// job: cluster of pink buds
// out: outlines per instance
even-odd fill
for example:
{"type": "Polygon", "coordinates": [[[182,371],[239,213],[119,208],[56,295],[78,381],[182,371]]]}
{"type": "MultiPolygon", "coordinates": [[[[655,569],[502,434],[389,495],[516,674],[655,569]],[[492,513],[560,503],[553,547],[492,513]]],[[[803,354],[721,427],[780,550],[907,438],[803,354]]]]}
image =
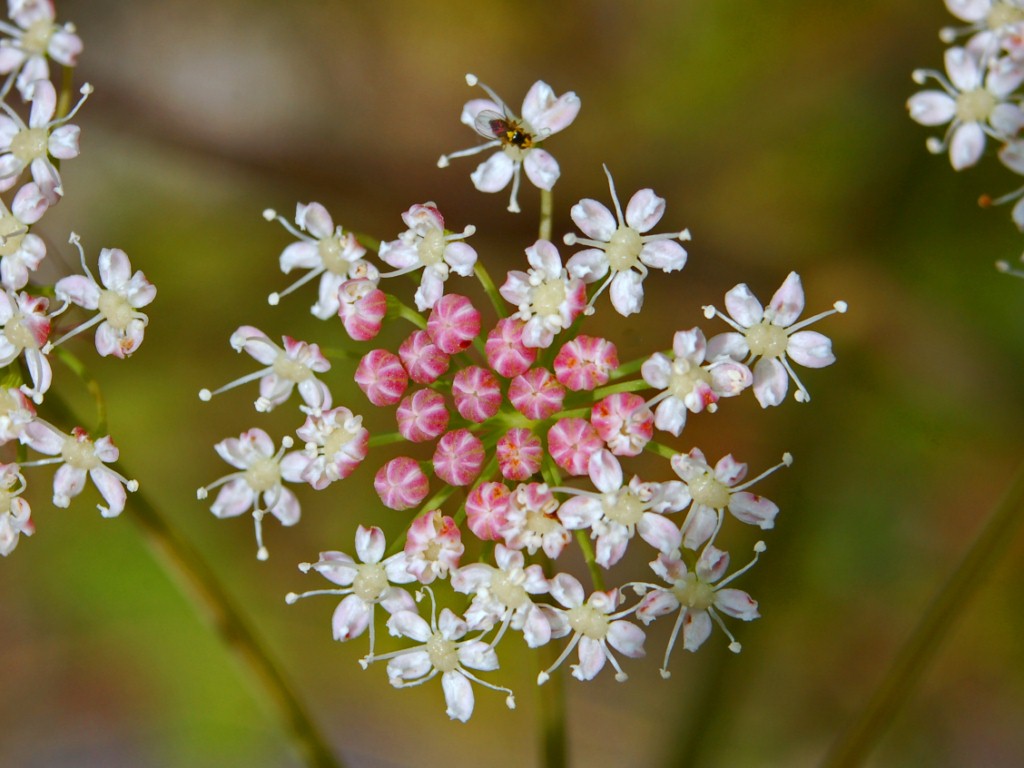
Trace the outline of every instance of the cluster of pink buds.
{"type": "Polygon", "coordinates": [[[28,503],[22,496],[27,485],[22,469],[58,464],[53,481],[53,505],[64,508],[83,491],[88,476],[104,500],[98,507],[104,517],[118,516],[126,504],[126,493],[138,487],[109,466],[118,459],[118,450],[109,436],[93,438],[81,426],[59,427],[40,416],[54,381],[53,358],[58,358],[68,376],[82,376],[82,364],[62,345],[68,339],[93,328],[95,347],[99,355],[127,359],[141,344],[149,318],[140,310],[154,300],[156,289],[141,272],[134,272],[124,251],[106,247],[99,252],[95,277],[75,233],[69,239],[78,251],[83,274],[64,276],[51,285],[40,280],[38,269],[47,255],[46,241],[34,231],[49,209],[62,201],[66,190],[57,165],[78,156],[80,128],[71,122],[93,88],[87,84],[81,87],[79,100],[68,110],[71,92],[58,93],[56,83],[67,82],[83,46],[72,24],[58,24],[51,0],[8,0],[8,21],[0,21],[0,175],[0,253],[0,361],[5,381],[0,393],[0,446],[8,446],[0,461],[0,555],[9,555],[21,537],[35,531],[28,503]],[[26,446],[47,458],[22,460],[26,446]],[[64,319],[78,313],[76,306],[87,316],[67,324],[64,319]]]}
{"type": "MultiPolygon", "coordinates": [[[[765,530],[773,528],[779,508],[752,488],[793,458],[787,453],[780,463],[748,479],[748,467],[730,454],[711,462],[692,443],[673,445],[687,428],[688,414],[717,411],[720,401],[750,393],[763,408],[783,404],[792,381],[798,403],[811,399],[795,367],[822,368],[834,362],[830,339],[807,326],[847,308],[844,302],[804,319],[804,289],[796,272],[787,276],[765,307],[743,283],[726,293],[722,312],[709,305],[693,313],[720,322],[717,336],[686,325],[663,337],[664,349],[640,353],[583,330],[607,290],[612,308],[624,317],[642,311],[646,278],[683,269],[690,232],[681,226],[655,235],[666,210],[666,201],[644,187],[622,207],[608,172],[611,207],[589,198],[572,205],[568,216],[583,234],[564,235],[565,256],[549,237],[521,246],[525,263],[496,284],[469,239],[476,227],[449,228],[435,203],[413,204],[402,216],[405,229],[376,247],[338,226],[320,203],[298,204],[294,223],[267,210],[295,239],[280,255],[281,270],[308,269],[297,282],[271,297],[271,305],[319,276],[312,314],[328,323],[321,345],[284,336],[281,345],[252,326],[241,326],[230,339],[232,347],[253,357],[262,366],[201,399],[258,380],[257,412],[284,406],[297,390],[302,424],[277,441],[258,427],[218,443],[215,451],[236,470],[198,491],[201,498],[218,489],[210,511],[220,517],[252,513],[260,559],[267,557],[261,522],[269,511],[285,526],[299,519],[296,483],[328,493],[363,461],[371,461],[379,507],[357,523],[353,556],[330,548],[300,570],[317,572],[336,587],[288,595],[287,602],[324,594],[341,598],[331,621],[335,639],[347,642],[368,633],[369,649],[360,664],[385,663],[388,681],[397,688],[415,686],[440,675],[448,716],[465,722],[474,710],[474,686],[501,692],[514,707],[512,689],[486,678],[499,669],[498,643],[517,632],[531,649],[561,640],[564,649],[536,680],[542,684],[572,655],[571,676],[590,681],[608,664],[625,681],[624,659],[644,656],[645,627],[668,615],[674,623],[660,669],[665,677],[676,644],[694,652],[718,624],[733,652],[741,648],[723,619],[751,620],[758,616],[756,601],[733,585],[766,548],[759,540],[752,562],[730,572],[729,555],[718,546],[720,529],[730,519],[765,530]],[[338,333],[365,347],[352,374],[366,400],[339,405],[320,375],[331,366],[322,349],[336,348],[338,333]],[[647,577],[617,575],[629,548],[643,549],[652,569],[647,577]],[[592,569],[589,587],[569,570],[567,552],[578,547],[592,569]],[[407,323],[408,332],[392,345],[373,344],[385,322],[407,323]],[[375,625],[381,620],[398,648],[378,654],[375,625]],[[405,520],[405,533],[389,547],[380,524],[405,520]],[[636,459],[643,453],[664,460],[660,471],[636,459]]],[[[518,117],[485,85],[488,98],[468,101],[461,118],[488,142],[443,157],[441,162],[492,148],[497,150],[470,177],[479,190],[495,192],[512,183],[511,210],[516,210],[520,172],[549,196],[560,167],[540,144],[575,121],[581,102],[538,81],[530,88],[518,117]]]]}
{"type": "MultiPolygon", "coordinates": [[[[942,41],[951,45],[944,53],[945,72],[927,69],[914,70],[912,78],[920,86],[932,80],[938,87],[920,91],[909,98],[907,105],[911,119],[925,126],[946,127],[942,138],[930,137],[925,145],[934,154],[948,153],[952,167],[957,171],[972,167],[980,162],[991,139],[997,146],[996,156],[1004,167],[1019,175],[1024,175],[1024,22],[1024,0],[945,0],[946,8],[964,25],[944,28],[938,33],[942,41]]],[[[1024,232],[1024,185],[995,199],[986,193],[979,198],[979,204],[985,207],[1014,202],[1010,216],[1019,229],[1024,232]]],[[[1011,271],[1008,263],[1000,261],[996,266],[1003,272],[1011,271]]]]}

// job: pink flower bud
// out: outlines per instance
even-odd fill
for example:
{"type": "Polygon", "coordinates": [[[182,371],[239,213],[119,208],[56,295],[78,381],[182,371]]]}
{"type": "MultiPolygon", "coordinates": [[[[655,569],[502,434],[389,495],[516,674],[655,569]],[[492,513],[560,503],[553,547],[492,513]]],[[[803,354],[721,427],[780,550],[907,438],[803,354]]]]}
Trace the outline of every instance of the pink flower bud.
{"type": "Polygon", "coordinates": [[[389,461],[380,468],[374,477],[374,487],[383,504],[390,509],[401,510],[412,508],[419,504],[426,496],[429,490],[429,480],[414,459],[402,456],[389,461]]]}
{"type": "Polygon", "coordinates": [[[548,432],[548,449],[556,464],[570,474],[576,476],[588,475],[589,458],[603,447],[602,440],[590,422],[579,418],[566,418],[558,421],[548,432]]]}
{"type": "Polygon", "coordinates": [[[654,415],[647,406],[643,398],[633,393],[618,393],[609,396],[596,403],[592,409],[591,422],[601,439],[605,441],[613,454],[621,456],[637,456],[652,438],[654,427],[654,415]]]}
{"type": "Polygon", "coordinates": [[[436,346],[427,332],[423,330],[416,330],[399,347],[398,353],[408,373],[411,380],[419,384],[427,384],[433,382],[448,370],[450,358],[436,346]]]}
{"type": "Polygon", "coordinates": [[[339,307],[338,314],[346,331],[353,340],[366,341],[372,339],[380,332],[387,309],[386,296],[372,281],[363,279],[345,281],[338,290],[339,307]]]}
{"type": "Polygon", "coordinates": [[[399,402],[408,385],[408,376],[397,355],[385,350],[377,349],[365,354],[355,371],[354,380],[367,396],[371,403],[378,406],[388,406],[399,402]]]}
{"type": "Polygon", "coordinates": [[[537,348],[526,348],[521,341],[525,322],[514,318],[502,318],[488,334],[485,347],[488,363],[495,372],[506,378],[511,378],[526,372],[537,358],[537,348]]]}
{"type": "Polygon", "coordinates": [[[469,347],[473,339],[479,334],[481,327],[481,316],[467,297],[456,294],[448,294],[441,297],[434,305],[428,318],[427,330],[436,345],[444,352],[451,355],[462,351],[469,347]]]}
{"type": "Polygon", "coordinates": [[[497,379],[490,371],[478,366],[471,366],[460,371],[455,375],[452,386],[452,392],[456,408],[462,417],[473,422],[481,423],[494,416],[499,410],[502,400],[502,393],[497,379]]]}
{"type": "Polygon", "coordinates": [[[505,478],[515,481],[524,481],[539,471],[542,463],[543,453],[541,440],[528,429],[522,428],[512,428],[499,439],[496,446],[496,454],[500,471],[505,478]]]}
{"type": "Polygon", "coordinates": [[[449,414],[445,406],[444,398],[441,394],[429,389],[422,389],[404,398],[398,407],[396,414],[398,429],[401,435],[411,442],[423,442],[433,440],[446,431],[449,421],[449,414]]]}
{"type": "Polygon", "coordinates": [[[466,486],[473,482],[480,474],[485,458],[485,452],[482,442],[466,429],[458,429],[446,434],[439,440],[432,460],[435,472],[440,479],[452,486],[466,486]]]}
{"type": "Polygon", "coordinates": [[[615,345],[606,339],[582,335],[564,344],[554,361],[555,374],[558,381],[573,391],[592,390],[607,383],[611,372],[618,367],[617,351],[615,345]]]}
{"type": "Polygon", "coordinates": [[[542,368],[536,368],[514,378],[510,383],[508,395],[513,406],[529,419],[540,420],[548,418],[560,410],[565,396],[565,389],[550,372],[542,368]]]}
{"type": "Polygon", "coordinates": [[[468,496],[465,504],[468,528],[480,539],[497,541],[502,539],[501,531],[506,525],[511,492],[504,484],[496,482],[487,482],[473,489],[468,496]]]}

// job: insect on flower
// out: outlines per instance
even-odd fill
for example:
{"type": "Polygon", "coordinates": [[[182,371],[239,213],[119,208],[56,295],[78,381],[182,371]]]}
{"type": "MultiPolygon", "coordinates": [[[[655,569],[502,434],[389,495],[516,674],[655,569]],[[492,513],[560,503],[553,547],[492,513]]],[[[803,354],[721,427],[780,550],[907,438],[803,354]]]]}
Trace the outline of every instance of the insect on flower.
{"type": "Polygon", "coordinates": [[[482,136],[489,139],[498,139],[504,147],[511,147],[519,149],[530,149],[534,143],[534,135],[527,130],[521,123],[506,112],[503,114],[493,110],[484,109],[474,119],[473,128],[482,136]]]}

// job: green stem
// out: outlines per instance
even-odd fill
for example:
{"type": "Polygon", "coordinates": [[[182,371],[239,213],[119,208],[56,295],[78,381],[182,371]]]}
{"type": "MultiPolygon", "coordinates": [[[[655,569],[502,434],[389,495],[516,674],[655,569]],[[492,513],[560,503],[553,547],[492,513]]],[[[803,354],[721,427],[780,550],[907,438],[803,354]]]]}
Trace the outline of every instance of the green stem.
{"type": "Polygon", "coordinates": [[[594,391],[593,396],[595,401],[599,400],[609,395],[624,392],[635,392],[652,388],[647,382],[642,379],[637,379],[614,384],[610,384],[594,391]]]}
{"type": "Polygon", "coordinates": [[[107,416],[106,402],[98,382],[79,359],[65,348],[60,346],[53,349],[53,354],[58,357],[67,368],[78,377],[94,401],[96,408],[96,428],[90,432],[95,435],[105,435],[109,432],[107,416]]]}
{"type": "Polygon", "coordinates": [[[551,241],[552,233],[553,205],[553,195],[551,190],[541,190],[540,205],[539,239],[551,241]]]}
{"type": "MultiPolygon", "coordinates": [[[[566,729],[566,708],[563,665],[551,673],[546,683],[542,686],[536,686],[542,745],[541,767],[546,768],[567,768],[568,764],[567,754],[568,748],[566,729]]],[[[538,660],[545,670],[557,660],[561,647],[560,643],[550,642],[538,649],[538,660]]]]}
{"type": "Polygon", "coordinates": [[[422,331],[427,327],[427,321],[421,314],[404,303],[389,293],[386,299],[387,303],[388,313],[405,319],[422,331]]]}
{"type": "MultiPolygon", "coordinates": [[[[262,640],[249,625],[214,573],[196,550],[172,530],[157,509],[140,490],[128,496],[129,517],[140,526],[147,544],[158,561],[177,583],[194,609],[205,618],[246,673],[255,692],[283,729],[308,768],[343,768],[343,763],[334,756],[328,743],[300,701],[262,640]]],[[[75,423],[77,419],[68,405],[52,390],[47,394],[46,402],[62,420],[75,423]]],[[[119,461],[110,466],[124,477],[133,476],[119,461]]]]}
{"type": "Polygon", "coordinates": [[[946,636],[953,628],[956,618],[963,615],[965,605],[999,561],[999,557],[1011,541],[1024,515],[1024,464],[1022,464],[1005,494],[990,515],[987,522],[957,568],[928,608],[897,655],[882,681],[859,716],[834,743],[821,765],[825,768],[848,768],[862,764],[898,710],[914,689],[946,636]]]}
{"type": "Polygon", "coordinates": [[[507,316],[508,305],[503,300],[493,280],[479,258],[478,258],[474,267],[474,273],[481,284],[485,293],[488,297],[499,317],[503,318],[507,316]]]}

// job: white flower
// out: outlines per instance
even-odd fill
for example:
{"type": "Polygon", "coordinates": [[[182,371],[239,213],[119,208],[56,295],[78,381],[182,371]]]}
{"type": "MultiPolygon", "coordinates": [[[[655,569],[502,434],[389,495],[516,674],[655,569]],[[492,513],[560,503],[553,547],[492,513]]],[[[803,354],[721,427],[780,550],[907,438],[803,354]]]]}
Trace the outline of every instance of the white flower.
{"type": "Polygon", "coordinates": [[[654,588],[645,597],[635,613],[646,626],[657,617],[679,611],[665,654],[661,674],[663,678],[669,678],[668,665],[670,656],[681,629],[684,648],[692,652],[697,650],[711,633],[713,620],[730,639],[729,649],[735,653],[741,652],[741,646],[724,624],[718,612],[747,622],[758,618],[757,603],[744,591],[724,588],[754,565],[765,546],[762,541],[755,545],[755,557],[750,563],[727,578],[721,581],[729,562],[729,554],[710,545],[703,549],[691,573],[679,553],[662,554],[650,565],[654,571],[672,586],[668,589],[646,585],[654,588]]]}
{"type": "Polygon", "coordinates": [[[618,590],[595,591],[584,601],[585,593],[579,581],[568,574],[559,573],[550,582],[551,595],[565,608],[561,612],[573,633],[564,651],[552,666],[538,675],[538,684],[544,684],[552,673],[578,645],[579,664],[571,665],[572,676],[581,681],[592,680],[608,661],[616,671],[615,679],[622,683],[628,678],[612,652],[612,648],[630,658],[644,657],[644,631],[634,624],[623,619],[636,609],[616,610],[622,598],[618,590]]]}
{"type": "Polygon", "coordinates": [[[280,255],[280,268],[286,275],[294,269],[309,269],[307,273],[283,291],[270,294],[267,301],[272,305],[277,305],[280,299],[318,276],[322,275],[319,285],[317,302],[311,307],[311,313],[322,320],[337,315],[340,307],[339,288],[348,279],[367,279],[376,284],[379,278],[378,269],[362,259],[366,251],[351,232],[343,233],[341,226],[335,227],[331,216],[321,204],[313,202],[307,205],[297,204],[295,220],[298,229],[270,208],[262,213],[266,221],[276,220],[298,240],[285,248],[280,255]]]}
{"type": "Polygon", "coordinates": [[[51,346],[55,346],[68,338],[98,324],[95,336],[95,344],[100,356],[114,356],[122,359],[131,355],[142,342],[149,317],[139,310],[153,301],[157,290],[141,271],[132,272],[131,264],[125,252],[119,249],[102,248],[98,259],[99,283],[94,277],[86,264],[83,250],[76,235],[72,233],[71,242],[79,248],[84,275],[74,275],[57,280],[54,293],[61,300],[98,313],[93,318],[72,330],[51,346]]]}
{"type": "Polygon", "coordinates": [[[26,484],[17,464],[0,464],[0,555],[5,557],[13,551],[19,540],[20,535],[31,536],[35,530],[30,517],[31,511],[28,502],[19,495],[25,490],[26,484]]]}
{"type": "Polygon", "coordinates": [[[660,551],[667,552],[677,549],[682,541],[678,526],[660,513],[678,511],[689,505],[691,500],[684,484],[677,481],[661,484],[668,487],[656,488],[659,484],[643,483],[635,476],[624,486],[624,476],[619,462],[610,451],[603,449],[590,458],[588,468],[591,480],[600,493],[595,493],[569,488],[556,488],[552,491],[572,494],[572,498],[562,503],[557,512],[559,518],[568,530],[590,529],[592,538],[596,539],[596,563],[607,569],[622,559],[629,542],[637,532],[646,542],[660,551]]]}
{"type": "Polygon", "coordinates": [[[796,323],[804,307],[804,293],[799,275],[792,271],[772,298],[768,307],[764,309],[745,283],[737,285],[725,295],[725,305],[731,317],[724,316],[712,306],[704,306],[705,316],[710,319],[716,315],[735,329],[735,333],[720,334],[708,341],[707,356],[715,361],[724,356],[749,365],[756,360],[753,370],[753,388],[755,397],[763,408],[779,405],[788,392],[788,379],[792,379],[797,388],[795,399],[799,402],[808,402],[811,397],[791,366],[789,360],[809,368],[822,368],[835,362],[830,339],[818,332],[801,330],[829,315],[847,312],[846,302],[836,301],[831,309],[796,323]]]}
{"type": "Polygon", "coordinates": [[[498,192],[513,181],[508,211],[520,212],[517,197],[521,168],[535,186],[543,190],[551,190],[561,173],[557,161],[539,145],[543,140],[569,126],[579,112],[580,101],[573,91],[557,97],[549,85],[541,81],[535,82],[524,99],[521,118],[516,116],[496,94],[473,75],[468,73],[466,80],[470,87],[479,84],[491,98],[471,100],[465,104],[460,120],[489,140],[483,145],[441,156],[437,166],[446,168],[451,159],[475,154],[494,147],[500,150],[480,165],[471,175],[474,186],[482,192],[498,192]]]}
{"type": "Polygon", "coordinates": [[[83,85],[81,91],[82,97],[68,115],[54,120],[57,98],[53,85],[47,80],[38,80],[31,84],[29,96],[32,105],[28,126],[23,122],[20,116],[4,102],[0,100],[0,107],[6,114],[0,116],[0,192],[12,188],[25,168],[29,168],[34,181],[49,204],[54,205],[64,193],[60,175],[51,158],[64,161],[79,155],[79,127],[68,124],[92,90],[90,84],[83,85]]]}
{"type": "Polygon", "coordinates": [[[1024,81],[1024,67],[1008,58],[994,60],[987,69],[977,58],[964,48],[952,47],[945,52],[945,63],[949,79],[937,71],[915,70],[913,80],[923,85],[929,77],[935,79],[944,90],[920,91],[906,102],[911,118],[922,125],[935,126],[950,123],[943,140],[930,137],[927,143],[928,150],[936,154],[948,150],[953,169],[960,170],[975,165],[983,152],[987,134],[1001,140],[1013,136],[1024,124],[1024,113],[1018,104],[1009,101],[1010,94],[1024,81]]]}
{"type": "Polygon", "coordinates": [[[550,346],[556,333],[568,328],[586,306],[586,288],[582,280],[571,276],[563,266],[557,248],[547,240],[538,240],[535,244],[525,250],[530,267],[528,272],[513,270],[508,272],[506,281],[499,290],[503,298],[517,306],[519,311],[515,316],[526,323],[522,333],[522,342],[525,347],[544,348],[550,346]]]}
{"type": "Polygon", "coordinates": [[[70,499],[82,493],[87,475],[109,506],[97,505],[103,517],[116,517],[123,511],[126,500],[126,490],[134,492],[138,487],[137,481],[127,479],[106,465],[119,459],[119,451],[108,435],[93,441],[81,427],[75,427],[69,435],[39,418],[25,426],[22,441],[38,452],[58,457],[35,461],[30,465],[61,464],[54,476],[53,491],[53,505],[63,508],[69,507],[70,499]]]}
{"type": "Polygon", "coordinates": [[[55,10],[51,0],[8,0],[9,16],[17,26],[0,21],[0,33],[9,36],[0,41],[0,74],[8,74],[8,79],[0,91],[0,98],[4,98],[10,89],[11,79],[17,74],[17,86],[25,100],[30,98],[31,86],[36,80],[50,80],[49,58],[66,67],[74,67],[84,46],[73,25],[69,23],[59,25],[55,23],[55,10]]]}
{"type": "Polygon", "coordinates": [[[781,463],[744,483],[748,467],[728,454],[718,461],[713,469],[707,462],[704,453],[695,447],[687,454],[676,454],[671,459],[671,467],[686,485],[692,504],[682,528],[684,546],[695,549],[710,538],[712,542],[722,523],[723,513],[727,509],[741,522],[757,526],[763,530],[771,529],[779,510],[775,502],[745,490],[783,466],[791,466],[792,456],[786,452],[781,463]]]}
{"type": "Polygon", "coordinates": [[[444,219],[433,202],[414,205],[401,216],[409,228],[394,241],[382,242],[379,249],[379,257],[397,270],[381,277],[395,277],[423,268],[421,283],[415,294],[416,307],[421,311],[432,308],[444,293],[444,283],[452,272],[464,277],[472,276],[477,258],[477,253],[470,245],[459,241],[475,233],[475,227],[469,224],[461,234],[445,234],[444,219]]]}
{"type": "Polygon", "coordinates": [[[0,295],[0,367],[7,366],[23,354],[32,385],[23,384],[20,389],[37,403],[41,402],[52,381],[52,371],[46,354],[48,350],[47,340],[51,329],[51,318],[46,313],[49,301],[43,297],[35,297],[23,292],[15,294],[3,290],[0,295]]]}
{"type": "Polygon", "coordinates": [[[569,273],[591,284],[611,273],[591,299],[590,304],[609,286],[612,305],[623,317],[639,312],[643,303],[643,282],[650,267],[668,273],[683,269],[688,253],[675,240],[690,240],[689,230],[651,235],[645,234],[659,222],[665,210],[665,201],[648,188],[635,193],[629,201],[624,217],[611,174],[605,166],[615,213],[615,217],[601,202],[585,198],[572,207],[570,216],[587,237],[580,238],[570,233],[563,238],[566,245],[583,244],[591,247],[572,256],[566,265],[569,273]]]}
{"type": "Polygon", "coordinates": [[[390,614],[405,610],[415,610],[415,603],[408,591],[391,585],[409,583],[416,580],[406,569],[406,556],[401,552],[384,559],[385,545],[384,535],[380,528],[359,526],[355,538],[356,552],[361,562],[357,563],[347,554],[334,551],[322,552],[317,563],[303,563],[298,566],[304,573],[312,569],[343,588],[310,591],[301,594],[289,593],[286,597],[287,604],[294,604],[297,600],[316,595],[336,595],[344,597],[335,610],[331,621],[334,640],[346,641],[359,636],[369,628],[369,660],[373,658],[375,636],[374,617],[375,607],[379,604],[390,614]]]}
{"type": "Polygon", "coordinates": [[[372,661],[388,659],[387,670],[389,681],[396,688],[410,687],[422,684],[440,675],[446,703],[446,715],[465,723],[472,714],[475,703],[471,682],[507,694],[506,705],[511,709],[516,708],[511,690],[488,683],[475,676],[470,670],[491,671],[498,669],[499,663],[494,647],[477,639],[462,639],[469,630],[468,623],[446,608],[442,610],[438,620],[431,592],[431,619],[429,623],[413,611],[399,611],[392,615],[387,623],[390,634],[395,637],[405,637],[419,642],[418,646],[376,657],[372,661]]]}
{"type": "Polygon", "coordinates": [[[687,411],[698,413],[706,409],[711,412],[716,411],[719,397],[731,397],[739,394],[753,383],[753,376],[746,366],[728,358],[718,359],[706,364],[706,340],[700,329],[696,328],[676,332],[673,339],[674,360],[659,351],[641,365],[641,373],[644,381],[653,387],[664,390],[647,402],[648,407],[657,404],[655,412],[655,426],[676,436],[680,434],[685,424],[687,411]]]}
{"type": "Polygon", "coordinates": [[[35,183],[29,183],[22,186],[14,197],[10,209],[0,200],[0,284],[10,290],[21,290],[28,282],[30,273],[36,270],[46,254],[46,244],[38,235],[29,232],[29,226],[38,221],[48,208],[48,203],[35,183]]]}
{"type": "Polygon", "coordinates": [[[244,351],[266,367],[230,382],[214,391],[203,388],[199,393],[200,400],[209,401],[213,396],[258,378],[260,382],[260,395],[254,404],[257,411],[268,412],[285,402],[296,387],[306,406],[315,411],[330,408],[331,402],[330,390],[314,374],[330,370],[330,364],[317,344],[297,340],[287,336],[282,337],[284,348],[279,347],[263,332],[252,326],[241,326],[231,335],[230,344],[238,352],[244,351]]]}
{"type": "Polygon", "coordinates": [[[548,582],[538,564],[525,565],[525,559],[522,553],[497,543],[494,554],[497,567],[481,562],[464,566],[452,572],[451,581],[453,591],[475,595],[465,617],[471,630],[487,630],[500,623],[500,630],[490,644],[495,647],[508,627],[522,632],[529,647],[535,648],[548,642],[553,634],[546,606],[535,604],[529,596],[549,593],[548,582]]]}
{"type": "Polygon", "coordinates": [[[213,447],[221,458],[240,471],[229,474],[197,490],[197,499],[206,499],[210,490],[222,486],[210,510],[218,518],[235,517],[251,509],[254,520],[258,559],[266,560],[269,554],[263,543],[262,522],[265,513],[270,512],[285,526],[295,525],[300,517],[300,504],[294,493],[283,485],[283,481],[298,482],[300,478],[285,475],[282,471],[281,460],[285,450],[294,443],[288,436],[282,438],[281,448],[275,451],[273,441],[265,431],[255,428],[243,433],[238,437],[222,440],[213,447]]]}

